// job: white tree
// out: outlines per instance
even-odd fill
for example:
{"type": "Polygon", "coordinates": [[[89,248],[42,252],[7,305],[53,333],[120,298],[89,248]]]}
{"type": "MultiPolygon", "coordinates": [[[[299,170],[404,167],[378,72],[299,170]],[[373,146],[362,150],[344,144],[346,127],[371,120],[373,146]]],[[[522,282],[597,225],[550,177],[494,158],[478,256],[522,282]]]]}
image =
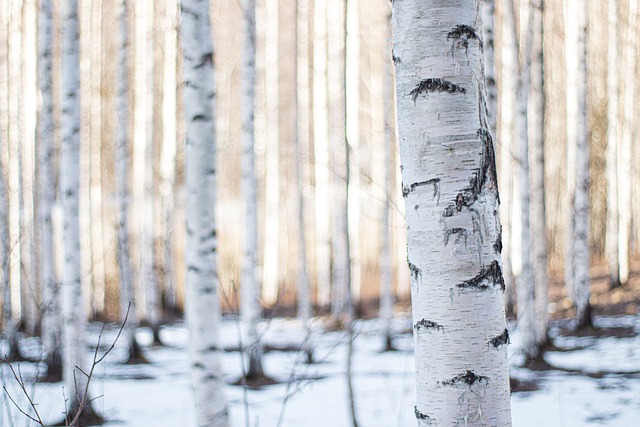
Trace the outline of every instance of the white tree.
{"type": "Polygon", "coordinates": [[[262,346],[257,328],[261,313],[259,289],[256,273],[258,243],[257,184],[255,167],[254,128],[256,72],[256,7],[255,0],[246,0],[243,5],[245,28],[245,38],[243,54],[243,67],[242,86],[243,90],[242,115],[242,142],[243,146],[242,165],[242,188],[245,200],[245,243],[242,263],[241,284],[241,314],[248,341],[243,345],[248,345],[249,353],[249,364],[246,376],[246,380],[253,380],[264,376],[262,365],[262,346]]]}
{"type": "Polygon", "coordinates": [[[495,0],[482,0],[483,41],[484,53],[484,63],[485,77],[487,89],[487,101],[488,118],[492,135],[497,135],[497,90],[495,68],[495,27],[494,23],[495,7],[495,0]]]}
{"type": "Polygon", "coordinates": [[[407,220],[408,260],[412,278],[412,309],[414,318],[417,397],[415,413],[419,425],[511,425],[507,352],[508,334],[504,315],[503,298],[504,285],[500,257],[501,248],[500,223],[497,211],[499,203],[494,149],[485,110],[481,106],[485,101],[480,11],[475,0],[452,1],[394,1],[394,48],[399,136],[407,220]]]}
{"type": "Polygon", "coordinates": [[[80,78],[79,55],[78,8],[77,0],[67,0],[63,3],[62,16],[62,133],[60,179],[63,215],[63,239],[64,263],[61,287],[63,326],[63,376],[68,399],[67,414],[73,417],[83,404],[85,416],[92,415],[91,401],[87,393],[88,376],[84,373],[89,372],[84,355],[84,338],[86,326],[86,316],[81,283],[81,260],[79,210],[80,164],[80,78]]]}
{"type": "Polygon", "coordinates": [[[190,338],[189,344],[192,381],[199,425],[203,427],[222,427],[228,425],[228,414],[223,390],[224,383],[220,367],[218,340],[218,333],[220,317],[220,303],[218,298],[217,251],[217,240],[215,220],[216,174],[216,142],[213,115],[215,104],[215,84],[213,62],[214,51],[210,24],[208,0],[181,0],[182,21],[180,26],[182,50],[184,58],[183,67],[186,131],[185,166],[187,198],[186,215],[186,231],[187,235],[185,259],[186,267],[186,315],[190,338]]]}
{"type": "Polygon", "coordinates": [[[118,253],[118,263],[120,282],[120,304],[121,320],[128,316],[124,329],[124,338],[128,348],[128,361],[133,362],[142,358],[141,350],[136,340],[135,334],[138,324],[135,304],[129,235],[129,202],[130,198],[129,183],[129,170],[130,166],[129,151],[130,141],[129,72],[129,21],[128,0],[121,0],[119,4],[119,17],[118,15],[120,41],[117,74],[117,108],[118,128],[116,138],[116,188],[118,207],[118,224],[117,231],[118,253]]]}
{"type": "Polygon", "coordinates": [[[54,251],[52,217],[52,210],[55,203],[56,193],[54,173],[53,168],[55,157],[54,143],[52,54],[53,50],[53,9],[51,0],[42,0],[40,4],[38,48],[38,58],[39,84],[42,103],[38,119],[38,138],[39,196],[38,200],[40,239],[39,243],[40,247],[39,271],[42,288],[41,308],[42,312],[42,339],[46,360],[48,377],[61,379],[62,371],[61,338],[61,321],[59,309],[59,303],[58,282],[55,274],[54,263],[54,251]]]}
{"type": "MultiPolygon", "coordinates": [[[[575,31],[577,37],[575,45],[566,45],[567,54],[574,57],[575,70],[574,91],[567,94],[567,104],[576,115],[575,122],[568,122],[568,127],[575,125],[571,135],[575,135],[575,139],[568,138],[568,148],[575,151],[575,163],[568,162],[568,175],[574,177],[573,187],[575,188],[571,202],[571,211],[573,220],[574,234],[567,237],[568,247],[573,247],[565,260],[565,264],[569,264],[570,274],[570,280],[566,283],[571,289],[571,295],[575,306],[577,323],[577,327],[586,327],[591,325],[589,263],[590,259],[589,238],[589,145],[587,131],[587,101],[586,92],[587,74],[586,55],[587,19],[587,0],[571,0],[567,8],[568,18],[571,23],[575,20],[575,27],[566,30],[575,31]]],[[[568,62],[567,70],[573,65],[568,62]]]]}

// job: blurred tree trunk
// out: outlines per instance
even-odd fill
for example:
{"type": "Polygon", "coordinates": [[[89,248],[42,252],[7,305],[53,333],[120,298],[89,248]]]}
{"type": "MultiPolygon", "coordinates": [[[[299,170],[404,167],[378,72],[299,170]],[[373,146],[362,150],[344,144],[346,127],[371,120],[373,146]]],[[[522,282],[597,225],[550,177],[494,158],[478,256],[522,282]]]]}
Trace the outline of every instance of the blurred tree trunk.
{"type": "Polygon", "coordinates": [[[243,343],[248,350],[249,358],[249,364],[246,376],[247,380],[254,380],[264,376],[262,361],[263,350],[257,327],[261,314],[259,286],[256,276],[258,242],[257,185],[255,166],[255,149],[254,124],[256,73],[256,5],[255,0],[246,0],[243,4],[245,31],[245,37],[243,55],[242,91],[243,95],[242,110],[242,142],[243,146],[242,163],[242,188],[245,201],[245,241],[242,265],[242,272],[240,284],[241,306],[240,314],[243,322],[248,341],[243,343]]]}
{"type": "Polygon", "coordinates": [[[623,94],[624,124],[622,130],[621,146],[618,155],[619,212],[618,241],[620,284],[627,285],[629,277],[629,242],[631,234],[631,216],[632,208],[631,185],[632,180],[631,169],[631,162],[634,128],[637,118],[634,113],[634,103],[636,95],[636,73],[632,71],[636,69],[638,11],[638,5],[636,0],[628,0],[628,6],[624,66],[624,70],[630,70],[626,76],[623,94]]]}
{"type": "Polygon", "coordinates": [[[483,43],[484,51],[485,75],[487,90],[487,99],[486,101],[491,134],[495,137],[497,134],[497,91],[495,67],[495,27],[494,23],[495,9],[495,0],[482,0],[483,43]]]}
{"type": "Polygon", "coordinates": [[[199,426],[224,427],[229,424],[226,400],[224,396],[224,382],[220,367],[218,331],[220,319],[217,238],[215,218],[216,186],[216,140],[214,119],[215,103],[215,83],[213,61],[214,53],[209,14],[209,1],[195,0],[181,0],[181,17],[180,36],[184,58],[183,65],[186,130],[185,161],[185,181],[187,193],[186,222],[187,239],[185,256],[186,268],[186,318],[190,334],[189,347],[191,359],[191,374],[199,426]]]}
{"type": "Polygon", "coordinates": [[[38,67],[40,92],[42,103],[38,118],[37,130],[39,146],[38,155],[39,181],[38,206],[40,238],[39,242],[40,252],[39,267],[40,281],[42,288],[41,311],[42,319],[41,334],[47,367],[47,377],[62,380],[61,325],[58,281],[55,274],[52,212],[56,197],[56,182],[54,174],[55,150],[54,146],[53,77],[52,73],[53,51],[53,13],[52,0],[41,0],[38,27],[38,67]]]}
{"type": "Polygon", "coordinates": [[[331,235],[332,271],[332,308],[331,312],[333,320],[338,325],[344,325],[349,308],[347,302],[350,289],[350,255],[348,249],[349,245],[347,193],[348,147],[346,143],[345,63],[346,31],[346,0],[329,2],[327,13],[328,43],[328,94],[329,116],[329,141],[332,158],[332,227],[331,235]]]}
{"type": "Polygon", "coordinates": [[[91,396],[84,396],[88,378],[80,371],[89,372],[84,353],[85,346],[84,339],[86,327],[86,316],[81,279],[81,260],[79,211],[80,165],[80,84],[78,16],[78,0],[67,0],[63,3],[62,16],[62,134],[60,176],[60,185],[62,194],[64,263],[61,288],[62,294],[63,336],[63,372],[65,387],[67,391],[67,415],[73,419],[83,398],[85,405],[84,414],[91,414],[91,396]]]}
{"type": "Polygon", "coordinates": [[[396,80],[400,145],[403,168],[403,190],[407,215],[408,261],[412,277],[412,305],[415,334],[417,378],[417,402],[415,413],[419,425],[457,425],[473,420],[492,425],[511,426],[507,350],[508,336],[504,314],[503,296],[504,286],[500,258],[501,242],[499,218],[497,212],[499,201],[494,150],[486,113],[481,106],[486,97],[483,70],[483,57],[477,3],[469,0],[451,6],[448,1],[404,1],[393,3],[396,80]]]}
{"type": "Polygon", "coordinates": [[[131,262],[131,253],[129,240],[130,234],[128,217],[130,196],[129,185],[129,176],[130,160],[129,156],[130,138],[129,58],[130,52],[129,25],[129,0],[120,0],[118,21],[120,40],[117,75],[117,114],[118,122],[116,148],[116,188],[118,208],[118,225],[117,229],[118,251],[118,262],[120,281],[120,315],[123,320],[129,311],[124,331],[124,340],[128,349],[128,361],[132,362],[142,359],[141,350],[136,340],[135,334],[138,324],[133,283],[133,274],[131,262]]]}
{"type": "Polygon", "coordinates": [[[575,189],[570,205],[573,221],[573,233],[566,236],[569,241],[567,246],[574,248],[565,259],[565,264],[569,264],[572,273],[567,284],[572,290],[571,295],[575,307],[577,324],[578,328],[591,326],[590,289],[589,269],[590,263],[589,230],[589,146],[587,131],[587,102],[586,91],[587,77],[586,56],[587,20],[587,0],[570,0],[567,12],[570,21],[575,19],[575,27],[569,27],[566,31],[575,31],[577,36],[576,43],[566,45],[568,57],[574,57],[574,62],[567,62],[567,72],[575,64],[574,72],[575,80],[568,77],[569,87],[573,86],[573,90],[567,94],[568,110],[575,112],[576,116],[575,120],[568,120],[568,131],[574,126],[571,135],[575,135],[575,139],[568,138],[569,148],[574,147],[575,153],[575,163],[568,163],[568,176],[575,177],[572,185],[575,189]]]}
{"type": "Polygon", "coordinates": [[[164,32],[162,109],[163,133],[163,140],[160,164],[160,199],[163,243],[163,276],[164,280],[163,295],[164,307],[173,313],[177,311],[176,280],[174,273],[173,252],[174,242],[173,233],[174,223],[175,195],[174,191],[177,136],[176,110],[177,74],[176,65],[177,53],[177,19],[178,3],[174,0],[165,0],[164,32]]]}
{"type": "Polygon", "coordinates": [[[545,198],[545,161],[544,157],[545,107],[543,38],[543,26],[544,0],[532,0],[530,4],[533,32],[531,58],[530,117],[529,121],[530,155],[531,199],[531,224],[533,280],[535,284],[535,328],[536,344],[539,351],[548,343],[548,324],[549,320],[548,307],[548,255],[545,198]]]}

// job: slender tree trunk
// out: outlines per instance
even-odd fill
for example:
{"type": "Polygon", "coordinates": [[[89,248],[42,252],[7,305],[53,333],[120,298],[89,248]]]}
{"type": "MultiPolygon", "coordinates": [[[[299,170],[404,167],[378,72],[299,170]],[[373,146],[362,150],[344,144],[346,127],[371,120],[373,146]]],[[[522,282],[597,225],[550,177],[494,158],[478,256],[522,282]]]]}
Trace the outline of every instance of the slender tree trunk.
{"type": "Polygon", "coordinates": [[[511,426],[507,351],[508,335],[504,314],[503,297],[504,285],[500,259],[501,243],[499,218],[497,212],[499,201],[493,143],[485,110],[481,106],[486,99],[484,80],[480,20],[477,2],[469,0],[455,2],[438,0],[424,1],[394,1],[394,52],[397,82],[398,121],[403,172],[403,191],[407,213],[408,261],[412,277],[412,309],[414,318],[417,397],[415,413],[419,426],[488,425],[511,426]]]}
{"type": "Polygon", "coordinates": [[[608,0],[608,33],[607,60],[608,64],[607,79],[607,137],[606,156],[607,190],[606,253],[609,267],[610,287],[616,287],[620,285],[620,267],[618,257],[618,230],[619,226],[618,179],[618,77],[618,31],[617,0],[608,0]]]}
{"type": "Polygon", "coordinates": [[[163,81],[164,89],[162,94],[163,104],[163,141],[160,168],[161,181],[160,186],[161,208],[163,235],[163,246],[164,304],[165,308],[175,313],[177,308],[176,293],[176,282],[174,274],[173,251],[174,241],[173,237],[174,219],[174,195],[177,129],[176,118],[176,110],[177,72],[176,68],[177,48],[177,2],[173,0],[167,0],[165,6],[163,66],[163,81]]]}
{"type": "Polygon", "coordinates": [[[242,264],[241,289],[241,315],[248,340],[249,364],[246,377],[251,380],[259,378],[264,376],[262,365],[262,347],[257,328],[261,313],[258,282],[256,278],[257,253],[258,247],[257,183],[255,167],[254,126],[256,71],[256,7],[255,0],[247,0],[243,3],[245,26],[245,41],[243,55],[243,62],[244,66],[242,86],[243,90],[242,115],[243,144],[242,167],[242,187],[245,200],[245,243],[242,264]]]}
{"type": "MultiPolygon", "coordinates": [[[[620,283],[626,286],[629,276],[629,242],[631,234],[631,216],[632,208],[631,185],[631,165],[632,145],[638,141],[633,141],[634,125],[637,119],[634,113],[634,104],[636,93],[635,72],[630,71],[625,81],[623,100],[624,118],[620,150],[618,152],[618,161],[619,215],[618,243],[620,283]]],[[[637,1],[629,0],[628,7],[627,35],[625,46],[624,70],[636,70],[638,7],[637,1]]]]}
{"type": "Polygon", "coordinates": [[[484,51],[484,67],[487,90],[487,113],[492,135],[497,135],[497,90],[495,68],[495,50],[494,46],[495,34],[494,16],[495,14],[495,0],[482,0],[483,43],[484,51]]]}
{"type": "MultiPolygon", "coordinates": [[[[81,283],[81,261],[79,209],[80,167],[80,81],[79,58],[78,7],[77,0],[66,0],[63,5],[62,17],[62,134],[60,180],[62,194],[64,263],[61,288],[62,294],[63,336],[63,375],[68,400],[68,414],[73,419],[83,397],[88,378],[80,371],[89,372],[84,355],[84,337],[86,326],[86,316],[81,283]]],[[[90,411],[91,405],[90,396],[85,396],[85,411],[90,411]]]]}
{"type": "Polygon", "coordinates": [[[220,318],[220,303],[218,298],[217,243],[215,216],[216,184],[216,143],[214,119],[215,103],[215,84],[213,62],[214,53],[209,15],[209,0],[181,0],[181,41],[184,58],[183,65],[186,128],[185,166],[187,196],[186,219],[187,236],[185,257],[186,267],[186,314],[190,337],[191,373],[199,427],[223,427],[229,424],[219,357],[218,333],[220,318]]]}
{"type": "Polygon", "coordinates": [[[118,228],[117,232],[118,248],[118,262],[120,282],[120,311],[121,319],[125,318],[129,309],[127,322],[124,331],[124,340],[127,344],[128,350],[128,361],[132,362],[141,358],[141,351],[135,337],[135,333],[138,325],[135,302],[129,238],[130,234],[128,217],[130,196],[129,183],[129,175],[130,161],[129,156],[130,136],[129,65],[130,46],[129,33],[129,0],[120,0],[118,22],[119,20],[120,43],[117,74],[117,112],[118,122],[116,148],[116,187],[118,207],[118,228]]]}
{"type": "Polygon", "coordinates": [[[54,264],[54,252],[52,218],[52,211],[56,197],[55,181],[53,167],[55,159],[54,136],[52,54],[53,56],[53,15],[52,0],[41,0],[40,4],[38,50],[39,85],[42,102],[38,123],[38,136],[39,148],[38,152],[39,182],[38,212],[39,216],[40,239],[39,244],[41,253],[39,261],[40,267],[39,271],[42,288],[42,297],[41,304],[42,322],[41,333],[47,367],[47,374],[49,378],[61,379],[62,367],[61,338],[58,283],[55,273],[54,264]]]}
{"type": "Polygon", "coordinates": [[[547,257],[548,249],[546,237],[545,180],[544,138],[545,120],[544,62],[543,55],[543,22],[544,0],[531,0],[530,7],[533,28],[530,99],[529,124],[530,175],[531,179],[531,229],[533,280],[535,284],[535,338],[538,351],[548,343],[548,324],[549,320],[548,307],[548,261],[547,257]]]}
{"type": "Polygon", "coordinates": [[[572,296],[576,312],[577,327],[591,327],[591,310],[589,301],[590,293],[589,265],[590,261],[589,234],[590,223],[589,218],[589,144],[587,132],[587,99],[586,95],[587,75],[586,57],[587,53],[586,43],[587,33],[587,0],[575,1],[578,39],[575,50],[578,56],[577,62],[576,81],[577,85],[576,98],[572,102],[577,104],[577,129],[575,168],[575,193],[572,205],[575,233],[573,237],[573,272],[574,278],[572,296]]]}
{"type": "Polygon", "coordinates": [[[349,244],[347,195],[347,165],[348,148],[345,144],[346,136],[345,71],[346,11],[345,0],[329,2],[327,17],[328,27],[328,43],[329,49],[328,74],[329,118],[330,143],[332,158],[332,266],[332,316],[337,325],[345,325],[348,308],[347,303],[350,280],[350,261],[347,249],[349,244]]]}

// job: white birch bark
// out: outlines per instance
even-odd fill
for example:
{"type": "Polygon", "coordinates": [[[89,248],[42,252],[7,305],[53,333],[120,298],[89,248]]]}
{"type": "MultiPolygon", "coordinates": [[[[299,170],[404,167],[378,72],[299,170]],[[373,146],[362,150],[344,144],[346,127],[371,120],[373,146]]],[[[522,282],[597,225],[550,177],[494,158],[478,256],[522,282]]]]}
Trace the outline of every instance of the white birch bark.
{"type": "Polygon", "coordinates": [[[500,223],[497,211],[499,202],[494,150],[484,107],[485,97],[479,3],[472,0],[450,0],[410,1],[394,1],[394,52],[396,66],[398,119],[408,234],[408,261],[412,277],[412,309],[414,318],[417,397],[415,413],[419,426],[488,425],[511,426],[507,353],[508,334],[504,315],[503,300],[504,285],[500,259],[500,223]]]}
{"type": "Polygon", "coordinates": [[[347,306],[347,295],[350,291],[350,260],[348,252],[349,238],[348,228],[347,189],[347,171],[346,120],[345,88],[346,8],[345,0],[329,2],[327,13],[328,33],[328,94],[329,116],[329,134],[332,159],[332,227],[331,236],[332,244],[331,248],[332,256],[332,316],[334,321],[340,324],[346,320],[347,306]]]}
{"type": "Polygon", "coordinates": [[[308,180],[308,166],[309,128],[310,124],[309,115],[310,98],[309,81],[309,0],[297,0],[296,21],[297,48],[296,55],[296,163],[295,170],[297,193],[298,258],[297,269],[297,316],[306,324],[312,315],[312,307],[310,297],[310,288],[307,265],[307,246],[305,220],[305,191],[308,180]]]}
{"type": "Polygon", "coordinates": [[[280,247],[279,243],[280,231],[280,179],[279,142],[279,79],[278,50],[279,0],[266,0],[266,26],[267,30],[265,38],[265,71],[266,99],[265,104],[267,125],[265,179],[265,206],[264,247],[262,298],[265,304],[271,305],[275,303],[278,296],[280,256],[280,247]]]}
{"type": "Polygon", "coordinates": [[[52,59],[53,51],[53,15],[52,0],[41,0],[38,27],[38,61],[39,85],[42,102],[38,119],[38,136],[39,148],[38,152],[39,182],[38,215],[40,234],[40,248],[39,271],[42,290],[41,308],[42,320],[41,333],[47,367],[49,376],[62,374],[61,337],[61,325],[58,283],[54,267],[54,253],[52,212],[56,197],[55,182],[53,167],[55,158],[54,141],[53,90],[52,59]]]}
{"type": "Polygon", "coordinates": [[[105,249],[104,244],[102,186],[103,182],[101,153],[102,147],[102,81],[101,77],[103,65],[102,50],[102,1],[91,2],[90,21],[90,38],[91,42],[90,57],[90,75],[89,80],[90,92],[90,127],[89,131],[90,171],[89,201],[90,215],[91,251],[92,257],[91,270],[93,279],[91,289],[91,304],[93,316],[103,314],[105,302],[105,249]]]}
{"type": "Polygon", "coordinates": [[[530,4],[530,10],[533,28],[530,96],[529,113],[529,135],[531,194],[531,222],[532,256],[533,278],[535,285],[535,337],[538,350],[548,342],[547,335],[549,318],[548,309],[548,276],[547,272],[548,264],[547,254],[548,248],[546,237],[545,178],[544,140],[545,114],[544,70],[543,47],[543,22],[544,4],[543,0],[532,0],[530,4]]]}
{"type": "Polygon", "coordinates": [[[88,372],[88,368],[84,362],[84,337],[86,322],[81,283],[81,260],[79,210],[80,164],[80,89],[78,11],[78,0],[66,0],[63,5],[62,16],[62,131],[60,182],[62,195],[64,264],[61,284],[63,327],[63,376],[70,407],[76,409],[85,387],[87,379],[76,367],[88,372]]]}
{"type": "Polygon", "coordinates": [[[176,112],[177,72],[176,68],[177,52],[177,17],[178,3],[174,0],[166,0],[164,24],[163,77],[162,107],[163,127],[163,140],[160,164],[160,191],[163,234],[163,254],[164,298],[165,308],[175,311],[177,307],[176,294],[176,281],[174,275],[173,250],[174,242],[173,236],[174,222],[174,193],[177,131],[176,112]]]}
{"type": "Polygon", "coordinates": [[[605,248],[609,267],[610,287],[620,286],[620,276],[618,256],[618,229],[619,225],[618,196],[618,105],[619,98],[618,91],[618,17],[617,8],[618,0],[608,0],[608,33],[607,60],[608,64],[607,79],[607,135],[606,158],[607,188],[607,210],[605,248]]]}
{"type": "MultiPolygon", "coordinates": [[[[535,328],[536,317],[535,308],[535,287],[532,260],[532,240],[530,211],[531,207],[531,190],[530,177],[528,112],[531,77],[531,61],[533,34],[533,15],[530,9],[519,36],[514,30],[511,35],[514,40],[518,40],[519,65],[517,69],[515,134],[517,147],[517,159],[516,163],[520,214],[520,251],[519,255],[521,262],[520,272],[516,279],[517,297],[517,324],[521,339],[521,346],[527,360],[535,359],[538,355],[535,328]]],[[[515,22],[515,12],[511,1],[507,0],[507,13],[511,13],[515,22]]]]}
{"type": "MultiPolygon", "coordinates": [[[[633,140],[634,125],[637,119],[634,113],[634,106],[636,86],[635,73],[630,72],[625,80],[624,92],[623,96],[624,122],[622,129],[621,145],[618,154],[619,217],[618,244],[620,283],[626,286],[629,276],[629,243],[631,232],[631,214],[632,210],[631,185],[631,160],[633,140]]],[[[637,61],[637,38],[638,6],[636,1],[630,0],[628,4],[626,44],[624,54],[625,70],[635,70],[637,61]]]]}
{"type": "Polygon", "coordinates": [[[215,218],[216,178],[216,145],[214,118],[215,104],[215,83],[213,63],[214,53],[209,15],[209,0],[181,0],[181,23],[180,30],[182,50],[184,57],[183,66],[186,128],[185,167],[187,196],[186,219],[187,236],[185,257],[186,269],[186,316],[190,337],[189,346],[191,361],[192,384],[196,405],[198,425],[202,427],[222,427],[229,425],[224,389],[224,383],[220,367],[218,337],[220,314],[220,305],[218,297],[217,252],[217,242],[215,218]]]}
{"type": "Polygon", "coordinates": [[[586,44],[587,30],[587,0],[576,0],[575,11],[577,23],[577,33],[578,39],[574,49],[578,56],[576,74],[576,80],[577,86],[576,97],[573,101],[576,105],[577,115],[576,128],[575,187],[575,194],[572,206],[574,220],[575,232],[573,238],[573,258],[574,264],[573,271],[574,279],[572,297],[576,311],[577,327],[591,326],[589,265],[590,259],[589,236],[590,223],[589,218],[589,144],[587,132],[587,96],[586,92],[587,78],[587,67],[586,62],[587,48],[586,44]]]}
{"type": "Polygon", "coordinates": [[[490,128],[492,135],[497,135],[497,107],[498,97],[496,81],[495,64],[495,49],[494,45],[495,35],[494,21],[495,9],[495,0],[482,0],[483,41],[484,53],[484,67],[487,90],[487,111],[490,128]]]}
{"type": "Polygon", "coordinates": [[[574,202],[576,188],[576,149],[578,137],[578,78],[577,73],[578,63],[577,54],[578,44],[577,3],[584,0],[569,0],[563,3],[564,9],[565,33],[566,89],[566,113],[567,151],[565,204],[564,253],[564,281],[568,296],[573,299],[575,276],[574,247],[575,229],[575,215],[572,207],[574,202]]]}
{"type": "Polygon", "coordinates": [[[129,175],[130,161],[129,157],[130,135],[130,125],[129,116],[130,112],[129,97],[129,56],[130,52],[128,0],[120,0],[119,7],[118,21],[120,41],[118,56],[117,81],[117,112],[118,124],[116,138],[116,187],[118,210],[117,245],[118,243],[118,263],[120,283],[120,315],[123,320],[128,313],[128,318],[124,331],[124,340],[127,344],[129,360],[139,357],[139,348],[136,341],[135,334],[138,325],[134,293],[133,276],[130,245],[129,241],[130,233],[128,220],[130,195],[129,184],[129,175]]]}
{"type": "Polygon", "coordinates": [[[316,221],[315,228],[316,239],[317,303],[320,307],[327,307],[331,302],[331,260],[330,237],[330,194],[329,167],[328,140],[327,77],[327,23],[326,19],[327,5],[327,0],[314,0],[313,24],[314,32],[313,57],[313,107],[315,175],[315,217],[316,221]]]}
{"type": "Polygon", "coordinates": [[[242,142],[243,146],[242,163],[242,188],[245,201],[245,237],[240,286],[241,300],[241,316],[247,335],[247,341],[243,344],[248,345],[249,365],[246,375],[247,379],[257,378],[263,376],[262,361],[262,349],[257,328],[261,315],[258,283],[256,273],[258,243],[257,184],[255,165],[255,145],[254,128],[256,69],[256,5],[255,0],[246,0],[243,5],[245,32],[242,84],[243,94],[242,107],[242,142]]]}

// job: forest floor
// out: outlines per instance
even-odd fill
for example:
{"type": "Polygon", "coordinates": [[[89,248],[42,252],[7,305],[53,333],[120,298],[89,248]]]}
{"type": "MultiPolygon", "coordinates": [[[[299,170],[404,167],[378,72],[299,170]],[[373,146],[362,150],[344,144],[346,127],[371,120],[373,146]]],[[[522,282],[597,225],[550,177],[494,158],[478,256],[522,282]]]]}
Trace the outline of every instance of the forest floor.
{"type": "MultiPolygon", "coordinates": [[[[629,286],[610,290],[605,269],[592,271],[592,299],[595,329],[574,333],[570,318],[572,310],[561,282],[553,281],[550,291],[550,311],[554,319],[549,332],[554,347],[544,355],[545,364],[534,370],[522,367],[518,332],[512,321],[509,349],[512,381],[512,414],[514,427],[637,426],[640,418],[640,276],[636,267],[629,286]]],[[[350,426],[346,371],[348,337],[345,332],[326,330],[319,319],[312,324],[312,333],[308,338],[302,323],[281,316],[261,323],[263,342],[268,349],[264,358],[264,371],[279,383],[253,391],[233,384],[242,374],[243,358],[238,350],[239,323],[234,316],[226,316],[221,323],[222,366],[233,427],[350,426]],[[316,364],[304,364],[305,357],[299,349],[305,338],[311,340],[316,364]]],[[[139,427],[171,427],[196,425],[188,371],[187,330],[182,322],[163,326],[160,336],[165,345],[153,347],[150,329],[140,328],[137,336],[150,363],[142,365],[121,365],[126,353],[121,341],[96,369],[91,388],[94,408],[108,419],[106,426],[139,427]]],[[[382,325],[378,319],[360,320],[355,323],[353,366],[355,398],[360,427],[415,426],[415,394],[412,326],[408,309],[396,312],[394,344],[398,351],[383,352],[382,325]]],[[[34,401],[45,423],[60,420],[64,405],[62,385],[34,381],[43,371],[43,364],[22,362],[11,365],[25,380],[25,390],[34,401]]],[[[14,406],[12,400],[30,414],[28,401],[7,364],[1,364],[0,378],[6,390],[0,397],[0,427],[36,426],[14,406]]],[[[87,358],[94,353],[102,325],[92,322],[87,339],[87,358]]],[[[20,342],[24,354],[36,359],[40,351],[38,340],[27,337],[20,342]]],[[[107,350],[116,337],[118,326],[109,325],[102,336],[99,354],[107,350]]]]}

